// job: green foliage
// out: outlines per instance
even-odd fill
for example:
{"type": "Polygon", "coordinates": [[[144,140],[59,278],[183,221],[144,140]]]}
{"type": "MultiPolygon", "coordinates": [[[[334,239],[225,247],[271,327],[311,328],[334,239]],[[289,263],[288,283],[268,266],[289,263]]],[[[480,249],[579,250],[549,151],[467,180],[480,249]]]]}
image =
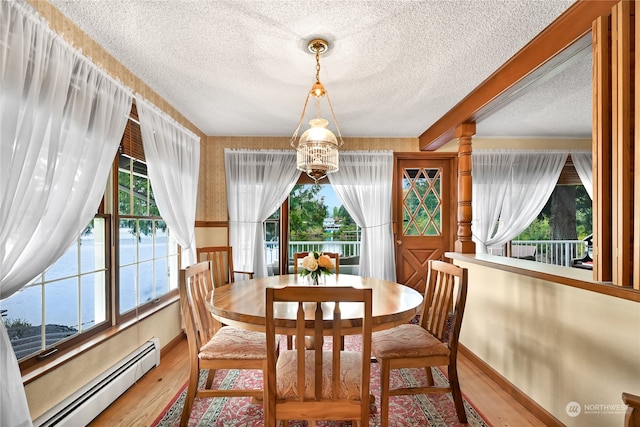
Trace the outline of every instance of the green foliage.
{"type": "Polygon", "coordinates": [[[31,327],[32,325],[31,323],[26,320],[22,319],[13,319],[9,318],[4,321],[6,330],[7,329],[12,328],[22,328],[31,327]]]}
{"type": "Polygon", "coordinates": [[[577,186],[576,191],[576,213],[577,231],[578,239],[583,239],[592,234],[593,233],[592,210],[592,201],[586,190],[583,186],[577,186]]]}
{"type": "Polygon", "coordinates": [[[542,213],[529,225],[529,227],[525,230],[518,236],[516,240],[550,240],[551,232],[549,222],[549,217],[542,213]]]}
{"type": "Polygon", "coordinates": [[[318,195],[321,187],[314,185],[295,185],[289,197],[289,223],[291,240],[309,240],[311,236],[323,234],[323,222],[327,213],[327,208],[324,202],[324,197],[318,195]]]}
{"type": "MultiPolygon", "coordinates": [[[[581,184],[576,187],[576,223],[577,235],[579,240],[583,239],[592,233],[592,201],[585,189],[581,184]]],[[[551,234],[550,220],[551,214],[551,198],[536,219],[531,223],[529,227],[520,234],[515,240],[551,240],[551,234]]]]}
{"type": "Polygon", "coordinates": [[[4,320],[5,327],[9,336],[10,340],[15,340],[19,339],[24,338],[29,335],[28,330],[33,327],[31,323],[23,319],[15,319],[9,318],[4,320]]]}
{"type": "Polygon", "coordinates": [[[343,229],[350,230],[355,230],[355,223],[346,209],[342,204],[339,208],[333,209],[337,211],[337,215],[333,216],[338,220],[341,225],[341,232],[343,229]]]}
{"type": "MultiPolygon", "coordinates": [[[[149,180],[146,174],[146,164],[133,159],[128,159],[129,165],[140,172],[135,172],[129,168],[123,168],[119,169],[118,178],[118,210],[119,214],[124,216],[145,217],[161,217],[153,195],[153,191],[149,180]]],[[[153,221],[149,220],[129,219],[122,219],[120,222],[120,228],[128,228],[130,233],[135,236],[137,232],[141,235],[147,236],[154,233],[153,221]]],[[[156,229],[161,229],[166,231],[166,223],[162,222],[156,222],[156,229]]]]}

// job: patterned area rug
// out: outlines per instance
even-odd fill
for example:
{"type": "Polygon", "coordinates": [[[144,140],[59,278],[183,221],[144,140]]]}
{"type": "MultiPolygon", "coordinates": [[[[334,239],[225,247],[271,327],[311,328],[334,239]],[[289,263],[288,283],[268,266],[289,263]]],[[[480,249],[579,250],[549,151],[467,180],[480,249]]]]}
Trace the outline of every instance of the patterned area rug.
{"type": "MultiPolygon", "coordinates": [[[[453,402],[450,394],[436,395],[395,396],[390,398],[390,427],[439,427],[462,426],[458,421],[453,402]]],[[[194,404],[189,423],[190,427],[214,426],[219,427],[255,427],[264,426],[262,405],[252,404],[250,398],[236,397],[234,398],[197,398],[194,404]]],[[[228,389],[262,386],[262,373],[257,371],[222,370],[217,372],[213,387],[228,389]]],[[[186,383],[172,403],[154,423],[154,427],[174,427],[179,425],[186,389],[186,383]]],[[[403,385],[412,386],[426,383],[426,377],[422,369],[391,370],[391,386],[395,388],[403,385]]],[[[464,403],[469,426],[491,427],[465,398],[464,403]]],[[[371,392],[379,403],[379,364],[371,363],[371,392]]],[[[379,408],[374,403],[371,407],[370,427],[380,427],[379,408]]],[[[351,426],[350,422],[318,422],[317,427],[342,427],[351,426]]],[[[439,384],[447,383],[446,376],[438,369],[434,369],[434,380],[439,384]]],[[[306,421],[290,421],[289,427],[307,427],[306,421]]],[[[357,347],[358,343],[346,341],[346,347],[350,349],[357,347]]],[[[206,377],[206,372],[202,372],[200,377],[201,387],[206,377]]]]}

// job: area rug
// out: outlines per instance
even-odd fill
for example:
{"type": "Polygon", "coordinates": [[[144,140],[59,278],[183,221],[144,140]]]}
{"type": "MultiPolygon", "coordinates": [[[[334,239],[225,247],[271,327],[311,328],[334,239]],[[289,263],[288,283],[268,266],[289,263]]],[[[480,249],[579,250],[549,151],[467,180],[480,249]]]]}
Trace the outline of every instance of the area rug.
{"type": "MultiPolygon", "coordinates": [[[[458,421],[453,402],[450,394],[435,395],[395,396],[390,399],[389,427],[443,427],[464,426],[458,421]]],[[[189,422],[189,427],[257,427],[264,426],[262,405],[252,404],[250,398],[235,397],[233,398],[196,398],[189,422]]],[[[230,389],[262,386],[262,371],[236,370],[221,370],[216,373],[213,388],[230,389]]],[[[179,426],[186,390],[186,383],[173,401],[154,423],[153,427],[174,427],[179,426]]],[[[426,376],[423,369],[402,369],[391,371],[391,386],[395,388],[403,385],[412,386],[426,383],[426,376]]],[[[465,397],[464,404],[469,426],[491,427],[465,397]]],[[[379,403],[379,364],[371,363],[371,392],[379,403]]],[[[374,427],[380,426],[380,418],[379,407],[372,403],[369,426],[374,427]]],[[[316,423],[318,427],[344,427],[351,426],[351,422],[328,421],[316,423]]],[[[434,381],[439,384],[447,384],[446,376],[438,369],[434,369],[434,381]]],[[[306,421],[291,421],[289,427],[307,427],[306,421]]],[[[201,387],[206,378],[206,371],[202,371],[200,379],[201,387]]],[[[357,347],[358,343],[346,342],[347,348],[357,347]]]]}

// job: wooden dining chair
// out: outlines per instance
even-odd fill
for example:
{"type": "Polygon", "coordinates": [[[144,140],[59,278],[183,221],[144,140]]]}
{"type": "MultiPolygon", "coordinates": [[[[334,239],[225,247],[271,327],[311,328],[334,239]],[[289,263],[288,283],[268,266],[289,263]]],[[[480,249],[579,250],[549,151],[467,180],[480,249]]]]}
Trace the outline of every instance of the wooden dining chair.
{"type": "Polygon", "coordinates": [[[624,427],[640,427],[640,396],[627,393],[622,393],[622,398],[625,405],[627,405],[627,410],[625,414],[624,427]]]}
{"type": "Polygon", "coordinates": [[[372,314],[372,290],[367,288],[300,286],[291,286],[282,288],[266,288],[266,315],[267,357],[268,365],[266,385],[268,392],[268,415],[267,426],[275,427],[276,420],[307,419],[315,427],[315,420],[353,420],[363,427],[367,427],[369,422],[369,387],[372,314]],[[308,335],[314,336],[316,342],[322,342],[326,329],[331,328],[333,343],[337,343],[342,335],[341,306],[348,304],[363,304],[364,314],[361,324],[348,325],[357,328],[362,335],[362,352],[343,351],[335,344],[331,350],[323,350],[321,345],[310,351],[302,346],[292,350],[282,350],[278,357],[275,315],[278,302],[297,302],[295,339],[301,340],[308,335]]]}
{"type": "Polygon", "coordinates": [[[211,261],[212,265],[213,279],[214,286],[218,287],[235,282],[235,275],[238,274],[242,275],[248,279],[253,279],[254,272],[240,271],[234,270],[233,261],[233,251],[231,246],[211,246],[209,247],[205,247],[197,248],[197,258],[198,262],[207,261],[211,261]]]}
{"type": "Polygon", "coordinates": [[[458,419],[462,423],[466,423],[466,416],[457,374],[457,358],[458,340],[467,296],[467,270],[444,261],[430,260],[424,302],[419,324],[405,324],[386,330],[376,332],[372,336],[372,351],[380,366],[380,387],[381,427],[389,426],[389,396],[442,393],[452,393],[458,419]],[[390,372],[392,369],[425,367],[427,386],[407,387],[394,389],[390,389],[390,372]],[[431,367],[448,366],[448,386],[439,386],[434,384],[431,367]]]}
{"type": "Polygon", "coordinates": [[[196,397],[227,397],[250,396],[266,403],[266,388],[236,390],[210,389],[217,369],[254,369],[261,370],[264,378],[267,365],[265,333],[244,330],[228,326],[221,326],[213,317],[207,307],[205,297],[209,292],[214,292],[213,288],[210,261],[205,261],[180,270],[179,288],[182,317],[188,343],[190,368],[188,385],[180,425],[181,427],[186,426],[196,397]],[[200,370],[209,370],[207,381],[204,389],[198,387],[200,370]]]}
{"type": "MultiPolygon", "coordinates": [[[[293,267],[294,274],[298,274],[299,267],[301,260],[308,256],[309,252],[298,252],[293,254],[294,258],[293,267]]],[[[334,265],[335,267],[334,272],[336,275],[339,274],[339,254],[331,252],[322,252],[323,255],[327,255],[334,260],[334,265]]]]}

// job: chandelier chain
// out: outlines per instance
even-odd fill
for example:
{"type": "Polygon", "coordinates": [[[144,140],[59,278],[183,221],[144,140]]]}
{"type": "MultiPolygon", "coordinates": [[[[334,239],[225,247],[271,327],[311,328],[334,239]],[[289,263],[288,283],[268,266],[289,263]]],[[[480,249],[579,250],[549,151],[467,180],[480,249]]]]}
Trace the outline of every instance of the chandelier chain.
{"type": "Polygon", "coordinates": [[[319,60],[320,50],[319,46],[316,46],[315,50],[316,54],[315,53],[316,59],[316,82],[320,82],[319,76],[320,72],[320,62],[319,60]]]}

